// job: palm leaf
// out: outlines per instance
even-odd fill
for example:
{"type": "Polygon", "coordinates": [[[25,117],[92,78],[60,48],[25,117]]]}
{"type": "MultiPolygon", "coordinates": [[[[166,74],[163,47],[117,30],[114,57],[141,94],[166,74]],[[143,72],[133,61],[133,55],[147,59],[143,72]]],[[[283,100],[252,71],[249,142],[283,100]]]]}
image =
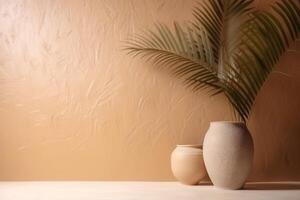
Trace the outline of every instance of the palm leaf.
{"type": "Polygon", "coordinates": [[[128,40],[125,49],[130,55],[142,57],[156,65],[169,70],[177,76],[184,79],[186,84],[194,90],[205,89],[209,89],[212,95],[224,93],[230,103],[235,111],[236,119],[245,121],[249,118],[253,104],[258,93],[263,84],[291,43],[299,37],[300,27],[300,13],[299,2],[291,0],[285,0],[277,1],[271,5],[269,10],[257,10],[252,7],[253,0],[202,0],[193,11],[194,20],[188,25],[182,26],[175,22],[172,30],[164,24],[155,24],[155,31],[149,30],[128,40]]]}
{"type": "MultiPolygon", "coordinates": [[[[226,72],[226,76],[232,75],[239,81],[235,81],[231,79],[227,80],[230,82],[234,82],[240,87],[231,86],[235,88],[236,103],[233,104],[235,110],[244,110],[243,114],[239,112],[241,118],[245,120],[249,117],[252,105],[253,105],[256,96],[268,76],[272,71],[289,45],[291,41],[295,40],[299,35],[300,27],[299,23],[300,19],[299,14],[299,7],[291,1],[281,1],[283,2],[278,2],[273,6],[271,11],[261,11],[252,13],[252,18],[245,23],[241,31],[243,32],[243,38],[239,46],[235,50],[236,54],[232,56],[235,57],[234,61],[234,65],[230,66],[226,72]],[[232,74],[233,69],[238,69],[239,71],[232,74]],[[248,103],[251,107],[245,107],[248,103]],[[243,56],[238,56],[242,52],[243,56]],[[234,104],[240,106],[237,108],[234,104]]],[[[227,97],[232,99],[231,94],[225,94],[227,97]]]]}
{"type": "Polygon", "coordinates": [[[196,36],[193,30],[189,28],[184,29],[178,24],[174,22],[174,31],[171,31],[167,26],[160,24],[156,24],[157,32],[152,32],[144,33],[144,35],[137,35],[127,42],[125,49],[128,53],[134,56],[140,56],[147,59],[148,61],[152,61],[155,65],[166,68],[178,76],[184,78],[187,85],[194,88],[195,90],[209,86],[214,89],[214,92],[220,90],[219,80],[213,66],[209,64],[210,57],[212,54],[205,33],[200,33],[196,36]]]}

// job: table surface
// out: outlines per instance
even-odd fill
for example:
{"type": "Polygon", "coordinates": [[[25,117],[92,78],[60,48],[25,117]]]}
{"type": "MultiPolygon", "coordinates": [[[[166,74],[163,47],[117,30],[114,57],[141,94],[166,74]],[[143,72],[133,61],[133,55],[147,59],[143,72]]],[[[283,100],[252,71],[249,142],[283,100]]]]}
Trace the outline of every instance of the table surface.
{"type": "Polygon", "coordinates": [[[232,200],[239,199],[248,200],[266,200],[270,199],[275,200],[300,200],[300,182],[275,182],[269,183],[264,182],[256,183],[247,183],[244,189],[234,191],[219,189],[209,185],[188,186],[175,182],[0,182],[0,199],[3,200],[73,200],[178,200],[182,199],[187,200],[202,200],[206,199],[211,200],[232,200]]]}

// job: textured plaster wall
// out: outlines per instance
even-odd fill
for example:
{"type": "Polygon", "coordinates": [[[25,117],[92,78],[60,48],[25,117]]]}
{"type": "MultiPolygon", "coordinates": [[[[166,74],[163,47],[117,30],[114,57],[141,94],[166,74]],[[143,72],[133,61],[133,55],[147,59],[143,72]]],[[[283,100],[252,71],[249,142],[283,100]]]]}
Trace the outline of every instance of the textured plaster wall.
{"type": "MultiPolygon", "coordinates": [[[[230,111],[226,102],[222,96],[211,98],[201,92],[196,94],[184,88],[179,80],[164,73],[158,72],[140,60],[133,60],[122,52],[122,40],[141,29],[152,27],[155,20],[171,24],[173,19],[183,21],[191,18],[191,9],[196,3],[192,0],[31,0],[24,1],[9,0],[0,0],[0,180],[173,180],[169,164],[169,155],[177,143],[201,143],[211,120],[230,120],[230,111]]],[[[278,70],[287,74],[273,73],[265,85],[258,97],[250,123],[250,129],[254,138],[256,150],[253,172],[250,179],[255,180],[300,180],[300,161],[299,157],[300,143],[300,59],[300,46],[299,41],[284,58],[278,70]]]]}

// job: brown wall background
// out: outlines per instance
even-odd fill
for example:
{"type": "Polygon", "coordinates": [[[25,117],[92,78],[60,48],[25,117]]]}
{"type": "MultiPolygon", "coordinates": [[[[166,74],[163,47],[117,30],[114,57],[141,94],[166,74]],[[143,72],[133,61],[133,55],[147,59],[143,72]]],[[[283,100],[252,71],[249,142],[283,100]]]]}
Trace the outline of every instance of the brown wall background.
{"type": "MultiPolygon", "coordinates": [[[[166,74],[158,72],[140,60],[134,60],[122,53],[122,40],[141,29],[152,27],[154,21],[158,21],[170,24],[173,20],[182,21],[191,19],[191,9],[196,3],[192,0],[36,0],[18,1],[14,0],[0,0],[0,180],[173,180],[169,164],[169,155],[177,143],[201,143],[210,121],[231,119],[230,111],[223,97],[211,98],[200,92],[196,94],[184,88],[179,80],[166,74]]],[[[253,171],[249,179],[254,180],[300,180],[300,60],[300,41],[283,58],[276,72],[271,75],[257,98],[250,121],[250,129],[255,141],[255,157],[253,171]]]]}

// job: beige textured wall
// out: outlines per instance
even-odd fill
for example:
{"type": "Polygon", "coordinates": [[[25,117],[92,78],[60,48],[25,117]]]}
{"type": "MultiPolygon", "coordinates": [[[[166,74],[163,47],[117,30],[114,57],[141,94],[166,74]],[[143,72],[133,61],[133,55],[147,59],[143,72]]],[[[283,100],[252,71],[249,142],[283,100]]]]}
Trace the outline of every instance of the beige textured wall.
{"type": "MultiPolygon", "coordinates": [[[[24,1],[11,0],[0,0],[0,180],[173,180],[169,165],[169,156],[176,143],[201,143],[210,120],[230,120],[230,114],[227,104],[222,97],[210,98],[202,92],[195,94],[183,87],[180,81],[163,73],[157,72],[143,62],[129,58],[121,51],[122,41],[129,35],[141,29],[151,27],[156,20],[170,24],[174,18],[180,21],[191,19],[191,9],[196,3],[192,0],[31,0],[24,1]]],[[[258,97],[250,123],[250,129],[255,141],[256,152],[253,172],[250,179],[255,180],[300,180],[300,161],[299,157],[300,143],[300,58],[300,46],[299,42],[285,58],[278,69],[289,76],[273,73],[258,97]]]]}

